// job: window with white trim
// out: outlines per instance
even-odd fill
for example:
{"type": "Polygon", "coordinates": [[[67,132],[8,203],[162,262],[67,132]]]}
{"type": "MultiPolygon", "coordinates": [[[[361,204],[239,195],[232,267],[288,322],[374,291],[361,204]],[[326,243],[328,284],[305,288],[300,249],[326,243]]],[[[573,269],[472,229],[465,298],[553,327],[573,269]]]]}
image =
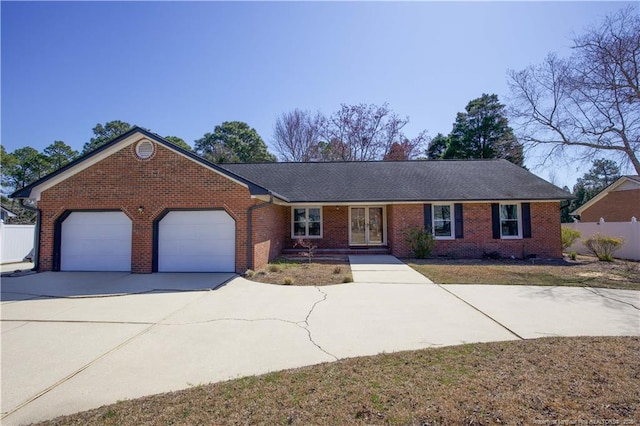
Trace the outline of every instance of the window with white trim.
{"type": "Polygon", "coordinates": [[[500,226],[501,238],[521,238],[522,232],[521,233],[522,226],[520,217],[519,204],[500,204],[499,208],[500,214],[500,226]]]}
{"type": "Polygon", "coordinates": [[[292,238],[322,238],[322,209],[319,207],[292,207],[292,238]]]}
{"type": "Polygon", "coordinates": [[[452,204],[445,204],[441,205],[435,204],[432,207],[433,211],[432,218],[433,234],[436,239],[448,239],[454,238],[454,231],[453,208],[452,204]]]}

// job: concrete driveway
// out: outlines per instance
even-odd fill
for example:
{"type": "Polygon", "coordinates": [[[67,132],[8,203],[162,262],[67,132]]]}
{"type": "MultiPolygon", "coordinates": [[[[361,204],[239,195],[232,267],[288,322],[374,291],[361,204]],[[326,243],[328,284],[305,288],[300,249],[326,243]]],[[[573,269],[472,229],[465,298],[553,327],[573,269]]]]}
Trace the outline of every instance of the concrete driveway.
{"type": "Polygon", "coordinates": [[[414,281],[418,279],[395,262],[374,264],[364,258],[352,259],[355,277],[372,281],[321,287],[278,286],[255,283],[237,277],[223,285],[229,276],[210,274],[163,274],[143,275],[96,273],[45,273],[2,279],[2,425],[21,424],[55,417],[126,399],[237,377],[331,361],[347,357],[473,342],[496,341],[556,335],[640,335],[640,292],[576,288],[504,286],[434,285],[427,280],[402,284],[395,278],[405,273],[414,281]],[[378,271],[377,275],[358,275],[357,271],[378,271]]]}

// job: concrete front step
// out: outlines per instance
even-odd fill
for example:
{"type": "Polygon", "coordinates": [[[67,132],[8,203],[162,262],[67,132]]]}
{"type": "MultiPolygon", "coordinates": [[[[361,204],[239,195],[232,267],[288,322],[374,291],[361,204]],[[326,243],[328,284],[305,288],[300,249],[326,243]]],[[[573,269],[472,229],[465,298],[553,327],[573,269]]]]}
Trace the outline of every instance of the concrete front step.
{"type": "MultiPolygon", "coordinates": [[[[314,257],[327,256],[338,256],[361,255],[389,255],[391,252],[390,248],[386,247],[355,247],[347,249],[313,249],[314,257]]],[[[282,250],[282,256],[296,255],[300,256],[300,254],[307,251],[303,248],[288,248],[282,250]]]]}

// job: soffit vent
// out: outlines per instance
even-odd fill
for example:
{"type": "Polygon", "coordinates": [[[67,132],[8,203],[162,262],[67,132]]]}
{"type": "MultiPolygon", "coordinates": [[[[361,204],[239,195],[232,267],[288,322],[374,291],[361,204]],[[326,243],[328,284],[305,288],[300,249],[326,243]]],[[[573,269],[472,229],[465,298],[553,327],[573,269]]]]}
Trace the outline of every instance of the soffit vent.
{"type": "Polygon", "coordinates": [[[136,148],[136,155],[141,159],[148,159],[153,155],[154,151],[154,146],[152,142],[148,140],[144,139],[137,143],[136,148]]]}

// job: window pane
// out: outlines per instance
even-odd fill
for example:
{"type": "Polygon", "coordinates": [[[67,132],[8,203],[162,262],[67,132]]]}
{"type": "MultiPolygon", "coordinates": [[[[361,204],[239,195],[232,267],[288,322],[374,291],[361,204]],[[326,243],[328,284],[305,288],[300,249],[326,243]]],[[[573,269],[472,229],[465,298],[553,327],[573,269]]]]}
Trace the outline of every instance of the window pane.
{"type": "Polygon", "coordinates": [[[305,224],[304,222],[300,223],[301,222],[295,222],[294,225],[294,236],[305,236],[306,234],[305,224]]]}
{"type": "Polygon", "coordinates": [[[505,221],[502,221],[501,226],[502,224],[502,236],[518,236],[518,224],[517,220],[509,220],[505,221]]]}
{"type": "Polygon", "coordinates": [[[321,235],[320,228],[320,222],[310,222],[309,225],[309,236],[319,236],[321,235]]]}
{"type": "Polygon", "coordinates": [[[450,206],[448,205],[438,205],[434,206],[434,219],[437,220],[450,220],[451,218],[450,206]]]}
{"type": "Polygon", "coordinates": [[[296,208],[295,210],[294,208],[294,213],[293,218],[294,216],[294,222],[304,222],[306,218],[306,209],[300,209],[296,208]]]}
{"type": "Polygon", "coordinates": [[[501,205],[500,208],[500,216],[502,220],[512,219],[517,220],[518,218],[517,205],[501,205]]]}
{"type": "Polygon", "coordinates": [[[309,210],[308,208],[309,216],[308,218],[310,222],[320,222],[320,209],[318,208],[310,208],[309,210]]]}
{"type": "Polygon", "coordinates": [[[451,222],[449,221],[435,221],[434,224],[434,232],[435,236],[443,236],[450,237],[451,235],[451,222]]]}

